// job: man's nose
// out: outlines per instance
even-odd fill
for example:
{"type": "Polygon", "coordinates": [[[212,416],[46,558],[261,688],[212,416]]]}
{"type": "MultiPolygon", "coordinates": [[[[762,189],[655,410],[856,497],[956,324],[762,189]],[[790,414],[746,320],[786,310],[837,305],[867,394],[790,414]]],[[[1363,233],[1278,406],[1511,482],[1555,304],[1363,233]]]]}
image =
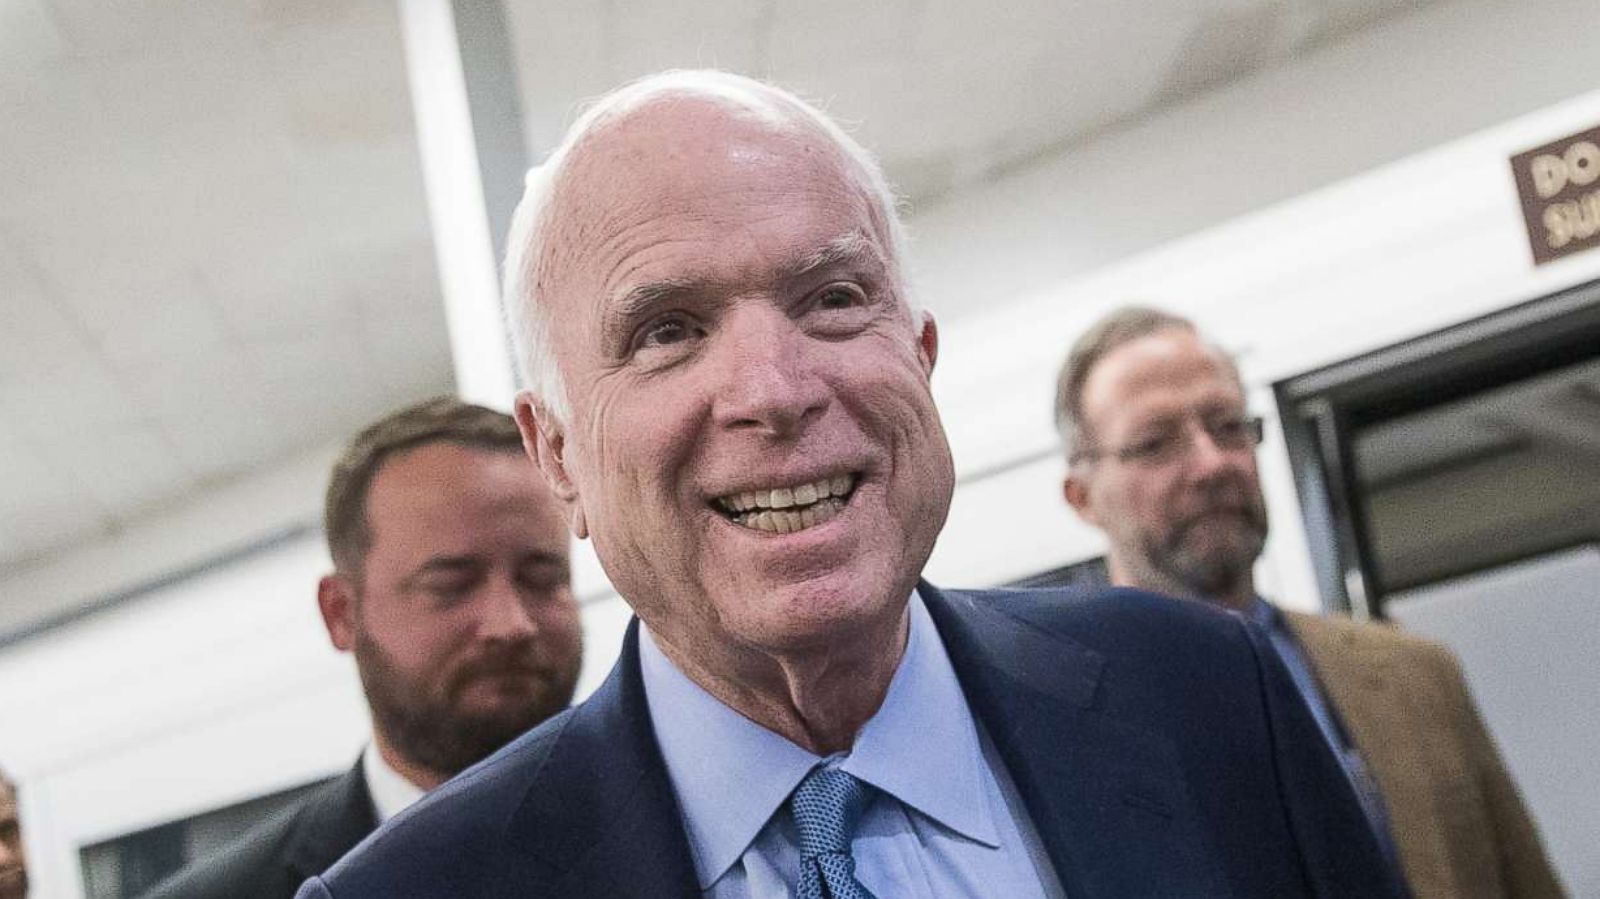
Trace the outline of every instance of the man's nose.
{"type": "Polygon", "coordinates": [[[494,579],[485,589],[485,593],[480,599],[478,631],[482,639],[508,641],[523,639],[538,634],[537,624],[529,610],[528,600],[523,591],[511,579],[494,579]]]}
{"type": "Polygon", "coordinates": [[[737,310],[729,314],[713,351],[723,356],[714,409],[715,420],[723,427],[746,430],[777,436],[792,434],[827,405],[829,395],[806,345],[809,338],[781,309],[763,304],[762,308],[737,310]]]}
{"type": "Polygon", "coordinates": [[[1222,446],[1206,427],[1197,423],[1191,423],[1186,461],[1191,470],[1202,477],[1236,466],[1241,456],[1240,450],[1222,446]]]}

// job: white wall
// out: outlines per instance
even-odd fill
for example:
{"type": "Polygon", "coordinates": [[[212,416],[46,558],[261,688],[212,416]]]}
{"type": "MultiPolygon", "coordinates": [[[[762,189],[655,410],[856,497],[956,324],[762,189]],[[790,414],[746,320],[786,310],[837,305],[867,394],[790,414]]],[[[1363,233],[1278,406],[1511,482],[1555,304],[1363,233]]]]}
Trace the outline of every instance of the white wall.
{"type": "Polygon", "coordinates": [[[1594,651],[1594,635],[1600,632],[1600,549],[1591,544],[1390,596],[1386,609],[1408,629],[1446,643],[1458,654],[1482,716],[1497,737],[1511,773],[1532,808],[1543,812],[1541,835],[1572,897],[1600,897],[1600,853],[1595,852],[1596,835],[1600,833],[1600,766],[1594,762],[1594,747],[1600,740],[1600,662],[1594,651]]]}
{"type": "MultiPolygon", "coordinates": [[[[947,315],[935,386],[962,475],[950,521],[927,572],[936,582],[970,586],[1006,580],[1098,553],[1101,545],[1061,504],[1049,409],[1055,367],[1071,338],[1091,317],[1129,298],[1150,299],[1195,316],[1241,354],[1257,409],[1270,414],[1270,382],[1600,276],[1600,252],[1534,270],[1529,261],[1505,158],[1515,152],[1600,122],[1600,93],[1589,94],[1268,209],[1270,203],[1460,133],[1462,122],[1483,124],[1600,83],[1600,63],[1583,39],[1600,31],[1600,9],[1590,2],[1460,3],[1393,24],[1316,60],[1261,77],[1081,149],[989,188],[953,198],[913,220],[924,300],[947,315]],[[1541,40],[1568,50],[1547,63],[1541,40]]],[[[78,895],[76,850],[81,844],[332,772],[350,762],[365,730],[364,715],[350,663],[329,649],[314,610],[314,580],[326,564],[317,541],[307,537],[0,652],[0,756],[24,783],[23,810],[41,897],[78,895]]],[[[1294,605],[1313,606],[1316,594],[1280,434],[1272,427],[1261,457],[1274,530],[1262,568],[1264,589],[1294,605]]],[[[613,655],[626,612],[585,550],[577,569],[590,640],[583,689],[592,688],[613,655]]],[[[108,568],[91,554],[50,571],[49,589],[66,591],[104,582],[108,568]]],[[[145,534],[150,558],[194,528],[145,534]]],[[[319,479],[288,500],[314,510],[319,479]]],[[[5,602],[28,601],[18,581],[0,583],[5,602]]]]}
{"type": "Polygon", "coordinates": [[[303,540],[287,544],[17,646],[0,656],[0,719],[7,722],[4,751],[23,784],[22,802],[32,871],[42,897],[78,895],[76,848],[115,834],[290,785],[333,769],[356,752],[362,727],[360,702],[349,664],[327,648],[310,594],[324,565],[314,543],[303,540]]]}

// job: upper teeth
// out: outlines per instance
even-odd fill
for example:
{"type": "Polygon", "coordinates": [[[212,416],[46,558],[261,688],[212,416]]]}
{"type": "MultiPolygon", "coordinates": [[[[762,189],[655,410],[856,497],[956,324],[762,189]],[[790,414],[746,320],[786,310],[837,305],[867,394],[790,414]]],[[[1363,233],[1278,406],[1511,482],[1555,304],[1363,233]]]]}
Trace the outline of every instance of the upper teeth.
{"type": "Polygon", "coordinates": [[[745,492],[720,498],[716,502],[726,509],[736,512],[742,512],[754,509],[779,509],[807,505],[829,497],[846,495],[853,485],[853,476],[842,475],[835,477],[797,486],[745,492]]]}

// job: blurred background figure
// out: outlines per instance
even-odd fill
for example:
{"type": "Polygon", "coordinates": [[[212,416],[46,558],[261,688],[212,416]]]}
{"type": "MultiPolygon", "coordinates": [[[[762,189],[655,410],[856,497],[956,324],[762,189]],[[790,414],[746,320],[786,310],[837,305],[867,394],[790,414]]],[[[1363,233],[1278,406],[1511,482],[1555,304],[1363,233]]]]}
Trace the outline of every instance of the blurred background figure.
{"type": "Polygon", "coordinates": [[[379,825],[430,790],[570,704],[581,661],[580,619],[570,588],[568,536],[560,510],[526,455],[511,417],[483,407],[441,397],[397,412],[362,431],[336,463],[326,496],[325,531],[335,570],[320,581],[317,599],[329,637],[338,650],[353,653],[371,712],[373,740],[352,769],[218,853],[159,886],[149,896],[165,899],[268,899],[292,896],[302,880],[320,873],[379,825]]]}
{"type": "Polygon", "coordinates": [[[21,832],[15,786],[4,772],[0,770],[0,899],[24,899],[28,892],[28,881],[21,832]]]}
{"type": "Polygon", "coordinates": [[[1149,308],[1129,307],[1113,311],[1092,325],[1073,346],[1058,378],[1056,418],[1070,466],[1063,486],[1065,499],[1084,520],[1103,531],[1109,542],[1108,565],[1113,583],[1211,603],[1243,614],[1265,629],[1361,798],[1373,828],[1401,864],[1419,899],[1475,897],[1557,897],[1563,895],[1531,821],[1468,692],[1454,657],[1444,647],[1383,626],[1279,610],[1255,592],[1253,569],[1267,536],[1267,516],[1255,459],[1263,423],[1248,413],[1241,378],[1231,357],[1203,339],[1191,321],[1149,308]]]}

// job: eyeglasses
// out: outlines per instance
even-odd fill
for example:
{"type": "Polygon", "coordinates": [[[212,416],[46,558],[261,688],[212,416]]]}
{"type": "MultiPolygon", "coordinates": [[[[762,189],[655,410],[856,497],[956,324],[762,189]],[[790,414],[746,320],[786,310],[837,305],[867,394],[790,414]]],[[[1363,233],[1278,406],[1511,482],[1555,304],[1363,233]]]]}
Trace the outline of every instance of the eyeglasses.
{"type": "MultiPolygon", "coordinates": [[[[1192,451],[1195,442],[1194,429],[1179,421],[1120,448],[1100,450],[1087,449],[1074,454],[1074,461],[1095,459],[1108,456],[1124,463],[1155,467],[1178,461],[1192,451]]],[[[1199,424],[1213,445],[1220,451],[1234,452],[1251,449],[1260,444],[1263,438],[1263,419],[1259,416],[1202,419],[1199,424]]]]}

